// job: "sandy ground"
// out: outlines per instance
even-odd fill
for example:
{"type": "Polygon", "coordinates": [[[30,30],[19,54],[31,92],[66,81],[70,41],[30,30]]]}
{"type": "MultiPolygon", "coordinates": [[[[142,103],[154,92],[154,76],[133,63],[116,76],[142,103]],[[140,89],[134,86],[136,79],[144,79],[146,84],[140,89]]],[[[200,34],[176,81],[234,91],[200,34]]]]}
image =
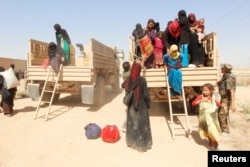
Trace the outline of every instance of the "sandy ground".
{"type": "MultiPolygon", "coordinates": [[[[45,116],[48,108],[42,106],[38,113],[38,118],[34,120],[37,101],[36,103],[29,98],[19,98],[15,100],[15,114],[11,117],[7,117],[0,113],[0,167],[78,167],[82,166],[95,167],[141,167],[150,167],[154,166],[163,167],[169,166],[202,167],[207,167],[207,154],[210,149],[206,141],[201,140],[197,132],[197,115],[189,115],[189,121],[191,132],[191,136],[189,140],[185,135],[185,130],[179,125],[175,123],[175,128],[176,136],[174,141],[171,136],[170,123],[167,103],[152,103],[150,111],[150,117],[153,141],[153,146],[151,150],[141,153],[126,146],[125,137],[125,133],[121,132],[121,128],[125,118],[125,107],[121,102],[124,93],[114,94],[107,88],[107,93],[106,104],[100,108],[82,104],[79,96],[73,96],[66,94],[62,95],[59,102],[52,106],[48,121],[45,121],[45,116]],[[119,126],[121,138],[117,143],[104,143],[101,138],[94,140],[87,140],[85,136],[84,126],[92,122],[96,123],[102,127],[108,124],[119,126]]],[[[231,134],[228,136],[221,136],[219,147],[220,150],[250,150],[250,145],[249,141],[250,135],[250,125],[245,119],[250,116],[242,113],[238,106],[238,111],[231,114],[231,134]]],[[[237,104],[249,104],[249,99],[250,87],[238,87],[237,92],[237,104]]],[[[185,118],[179,117],[181,124],[186,127],[185,118]]]]}

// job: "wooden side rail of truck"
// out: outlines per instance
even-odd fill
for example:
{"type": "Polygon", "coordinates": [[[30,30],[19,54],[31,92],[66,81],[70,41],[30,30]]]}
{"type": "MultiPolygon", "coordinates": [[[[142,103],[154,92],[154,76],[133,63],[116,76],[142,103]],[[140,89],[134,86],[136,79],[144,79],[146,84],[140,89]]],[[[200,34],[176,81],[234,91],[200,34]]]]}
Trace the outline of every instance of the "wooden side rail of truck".
{"type": "MultiPolygon", "coordinates": [[[[89,104],[102,105],[105,100],[105,86],[112,86],[113,91],[117,92],[120,88],[119,75],[119,64],[118,60],[115,56],[116,52],[115,48],[112,48],[103,44],[95,39],[91,38],[88,45],[83,46],[84,50],[82,55],[76,58],[74,54],[74,48],[75,47],[71,46],[71,63],[68,65],[63,67],[58,83],[54,100],[58,100],[60,93],[81,94],[82,103],[89,104]]],[[[48,58],[48,43],[31,39],[29,41],[29,49],[27,65],[27,84],[28,90],[30,97],[34,100],[38,100],[46,78],[50,66],[45,69],[42,65],[43,60],[48,58]]],[[[53,89],[53,83],[45,89],[53,89]]],[[[47,93],[48,98],[50,98],[51,94],[47,93]]]]}

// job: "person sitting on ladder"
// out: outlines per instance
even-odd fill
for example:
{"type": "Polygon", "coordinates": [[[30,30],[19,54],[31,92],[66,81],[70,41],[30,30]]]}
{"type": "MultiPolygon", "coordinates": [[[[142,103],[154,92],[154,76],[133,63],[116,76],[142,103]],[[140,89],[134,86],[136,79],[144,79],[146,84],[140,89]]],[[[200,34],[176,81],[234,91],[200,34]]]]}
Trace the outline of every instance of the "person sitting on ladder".
{"type": "Polygon", "coordinates": [[[176,97],[180,97],[178,96],[182,95],[182,72],[181,68],[182,66],[181,64],[182,56],[178,51],[178,46],[174,44],[172,45],[171,45],[169,53],[168,53],[163,56],[164,66],[165,70],[167,74],[168,80],[170,87],[171,87],[170,92],[172,98],[176,97]]]}

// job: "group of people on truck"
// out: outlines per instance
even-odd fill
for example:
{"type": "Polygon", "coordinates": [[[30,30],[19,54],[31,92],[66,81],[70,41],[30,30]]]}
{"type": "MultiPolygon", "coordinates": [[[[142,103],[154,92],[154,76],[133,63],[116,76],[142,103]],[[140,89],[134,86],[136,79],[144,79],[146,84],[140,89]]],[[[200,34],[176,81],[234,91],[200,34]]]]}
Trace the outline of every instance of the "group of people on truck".
{"type": "Polygon", "coordinates": [[[136,57],[133,59],[143,59],[145,68],[163,68],[163,56],[169,53],[171,45],[177,45],[182,58],[181,63],[182,67],[189,67],[190,64],[197,67],[203,67],[205,64],[205,51],[203,47],[202,41],[205,35],[205,31],[204,18],[197,20],[195,14],[190,12],[187,16],[186,10],[180,10],[174,20],[170,20],[164,30],[161,30],[159,22],[155,22],[154,19],[149,19],[145,28],[142,28],[142,24],[137,23],[135,28],[132,33],[135,43],[136,47],[135,52],[136,57]]]}
{"type": "Polygon", "coordinates": [[[48,47],[48,51],[49,61],[45,63],[45,65],[46,67],[49,63],[55,72],[59,72],[60,67],[60,63],[61,64],[67,65],[70,64],[70,47],[71,41],[69,36],[66,30],[61,28],[60,24],[55,24],[54,27],[56,40],[56,44],[55,42],[50,42],[48,47]]]}

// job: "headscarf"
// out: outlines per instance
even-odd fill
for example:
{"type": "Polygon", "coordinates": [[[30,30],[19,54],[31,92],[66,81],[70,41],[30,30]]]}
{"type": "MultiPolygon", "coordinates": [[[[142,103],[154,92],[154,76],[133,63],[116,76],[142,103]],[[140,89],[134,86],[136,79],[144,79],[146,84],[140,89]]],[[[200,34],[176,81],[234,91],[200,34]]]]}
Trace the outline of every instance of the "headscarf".
{"type": "Polygon", "coordinates": [[[138,39],[139,39],[143,38],[144,34],[144,31],[141,24],[139,23],[137,23],[136,26],[135,31],[138,39]]]}
{"type": "Polygon", "coordinates": [[[188,16],[189,26],[192,27],[196,27],[198,24],[198,20],[197,22],[196,15],[193,13],[189,13],[188,16]],[[190,19],[193,18],[193,20],[190,19]]]}
{"type": "Polygon", "coordinates": [[[178,17],[185,16],[186,16],[186,11],[184,10],[180,10],[178,13],[178,17]]]}
{"type": "Polygon", "coordinates": [[[53,42],[50,42],[49,45],[48,50],[48,54],[51,61],[52,58],[53,57],[57,54],[56,53],[57,45],[53,42]]]}
{"type": "Polygon", "coordinates": [[[125,81],[124,85],[126,93],[127,92],[131,92],[129,91],[133,90],[133,98],[134,96],[133,100],[135,108],[137,109],[139,105],[140,93],[140,85],[139,87],[140,81],[140,76],[141,68],[141,64],[134,62],[132,65],[131,74],[125,81]]]}
{"type": "Polygon", "coordinates": [[[171,44],[169,56],[173,59],[177,59],[179,57],[180,53],[178,51],[178,46],[174,44],[172,46],[171,44]]]}
{"type": "Polygon", "coordinates": [[[181,32],[181,30],[178,22],[176,21],[172,21],[169,25],[169,27],[168,28],[170,33],[172,37],[176,38],[180,36],[181,32]]]}
{"type": "Polygon", "coordinates": [[[57,32],[58,32],[62,29],[61,28],[60,24],[56,24],[55,23],[54,28],[56,31],[57,32]]]}

